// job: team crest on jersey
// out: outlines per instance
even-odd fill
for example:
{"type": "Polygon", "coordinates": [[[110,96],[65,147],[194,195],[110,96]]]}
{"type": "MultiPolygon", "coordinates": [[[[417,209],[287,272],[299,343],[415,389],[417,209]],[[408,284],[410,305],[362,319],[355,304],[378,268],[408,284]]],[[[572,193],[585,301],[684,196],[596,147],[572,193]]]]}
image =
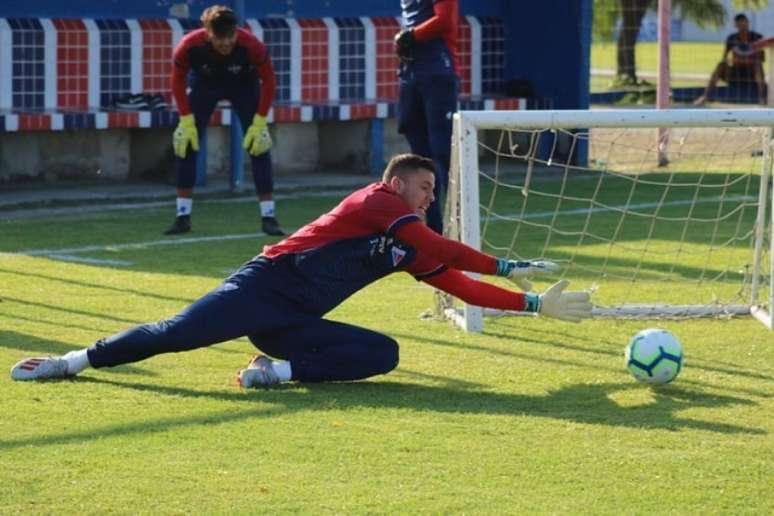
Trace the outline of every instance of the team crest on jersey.
{"type": "Polygon", "coordinates": [[[406,255],[406,251],[397,247],[391,247],[391,253],[393,265],[396,268],[406,255]]]}

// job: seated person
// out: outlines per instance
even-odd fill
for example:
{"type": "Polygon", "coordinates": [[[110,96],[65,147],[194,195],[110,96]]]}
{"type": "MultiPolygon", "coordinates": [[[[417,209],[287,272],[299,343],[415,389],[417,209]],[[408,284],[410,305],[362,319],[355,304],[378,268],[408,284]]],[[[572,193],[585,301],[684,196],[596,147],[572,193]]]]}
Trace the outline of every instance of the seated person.
{"type": "Polygon", "coordinates": [[[749,30],[749,22],[745,14],[737,14],[734,19],[737,31],[727,37],[722,60],[716,67],[703,94],[695,100],[694,105],[703,105],[720,79],[728,84],[750,85],[754,83],[757,87],[758,98],[761,103],[765,103],[765,88],[763,68],[764,53],[760,50],[753,49],[753,44],[764,38],[761,34],[749,30]],[[727,62],[729,53],[731,54],[731,63],[727,62]]]}

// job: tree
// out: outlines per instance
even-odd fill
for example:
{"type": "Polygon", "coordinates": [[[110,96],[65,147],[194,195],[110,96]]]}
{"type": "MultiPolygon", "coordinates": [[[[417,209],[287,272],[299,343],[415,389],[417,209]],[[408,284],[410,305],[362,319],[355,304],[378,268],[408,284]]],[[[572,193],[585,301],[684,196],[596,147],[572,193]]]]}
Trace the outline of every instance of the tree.
{"type": "MultiPolygon", "coordinates": [[[[643,18],[649,9],[657,8],[658,0],[594,0],[594,32],[596,36],[609,40],[613,36],[617,23],[621,21],[617,39],[617,82],[624,84],[634,85],[638,83],[636,72],[635,45],[639,35],[643,18]]],[[[724,24],[728,14],[720,0],[673,0],[672,5],[673,11],[680,10],[684,16],[703,28],[709,27],[716,28],[724,24]]],[[[734,7],[739,10],[756,10],[768,6],[768,0],[733,0],[734,7]]]]}

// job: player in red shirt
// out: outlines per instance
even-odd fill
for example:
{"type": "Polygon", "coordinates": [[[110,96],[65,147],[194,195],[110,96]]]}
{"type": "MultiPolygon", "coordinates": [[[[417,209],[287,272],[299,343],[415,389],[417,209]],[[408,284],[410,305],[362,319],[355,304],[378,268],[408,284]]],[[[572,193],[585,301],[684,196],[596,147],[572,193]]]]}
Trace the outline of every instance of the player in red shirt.
{"type": "Polygon", "coordinates": [[[243,146],[250,154],[254,183],[259,198],[263,232],[272,235],[283,235],[276,219],[272,195],[273,189],[272,166],[269,150],[273,145],[266,118],[271,107],[276,87],[276,81],[271,60],[266,46],[248,31],[237,27],[237,19],[233,11],[226,6],[214,5],[205,10],[201,18],[203,28],[188,33],[175,48],[172,76],[172,90],[180,115],[180,122],[174,133],[173,140],[177,172],[177,214],[175,222],[164,234],[181,234],[191,230],[192,193],[195,181],[199,133],[205,130],[218,101],[228,99],[245,132],[243,146]],[[186,94],[187,80],[190,91],[186,94]]]}
{"type": "Polygon", "coordinates": [[[258,355],[237,376],[242,387],[270,385],[285,381],[313,382],[355,380],[389,372],[398,365],[398,343],[390,337],[364,328],[325,319],[324,315],[361,288],[389,274],[403,271],[470,304],[508,310],[525,311],[575,322],[592,315],[589,292],[563,292],[569,282],[562,280],[541,294],[516,292],[467,277],[462,271],[504,276],[523,286],[530,274],[554,271],[556,265],[546,261],[520,262],[498,259],[441,236],[427,227],[423,219],[433,199],[434,175],[432,160],[411,154],[395,156],[386,167],[382,182],[374,183],[349,195],[339,205],[276,245],[269,246],[213,290],[170,319],[136,327],[96,342],[93,346],[58,357],[30,358],[17,363],[10,373],[15,381],[73,376],[88,367],[110,367],[133,362],[162,353],[190,350],[245,336],[266,355],[258,355]]]}
{"type": "Polygon", "coordinates": [[[452,115],[457,109],[459,86],[458,28],[459,12],[458,0],[401,0],[402,29],[395,37],[396,51],[400,59],[399,78],[398,131],[405,135],[413,153],[432,158],[435,164],[436,178],[435,193],[436,200],[429,208],[427,222],[432,229],[442,235],[443,229],[441,209],[443,195],[447,187],[451,153],[452,115]]]}

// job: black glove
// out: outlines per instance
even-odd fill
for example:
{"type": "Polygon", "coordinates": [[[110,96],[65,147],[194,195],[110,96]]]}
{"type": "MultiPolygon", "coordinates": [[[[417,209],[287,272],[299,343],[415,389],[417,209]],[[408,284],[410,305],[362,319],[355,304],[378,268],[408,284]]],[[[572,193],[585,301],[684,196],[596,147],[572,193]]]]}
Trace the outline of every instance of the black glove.
{"type": "Polygon", "coordinates": [[[413,60],[413,49],[416,43],[413,33],[413,30],[410,29],[399,32],[394,38],[395,44],[395,49],[396,53],[401,60],[408,61],[413,60]]]}

